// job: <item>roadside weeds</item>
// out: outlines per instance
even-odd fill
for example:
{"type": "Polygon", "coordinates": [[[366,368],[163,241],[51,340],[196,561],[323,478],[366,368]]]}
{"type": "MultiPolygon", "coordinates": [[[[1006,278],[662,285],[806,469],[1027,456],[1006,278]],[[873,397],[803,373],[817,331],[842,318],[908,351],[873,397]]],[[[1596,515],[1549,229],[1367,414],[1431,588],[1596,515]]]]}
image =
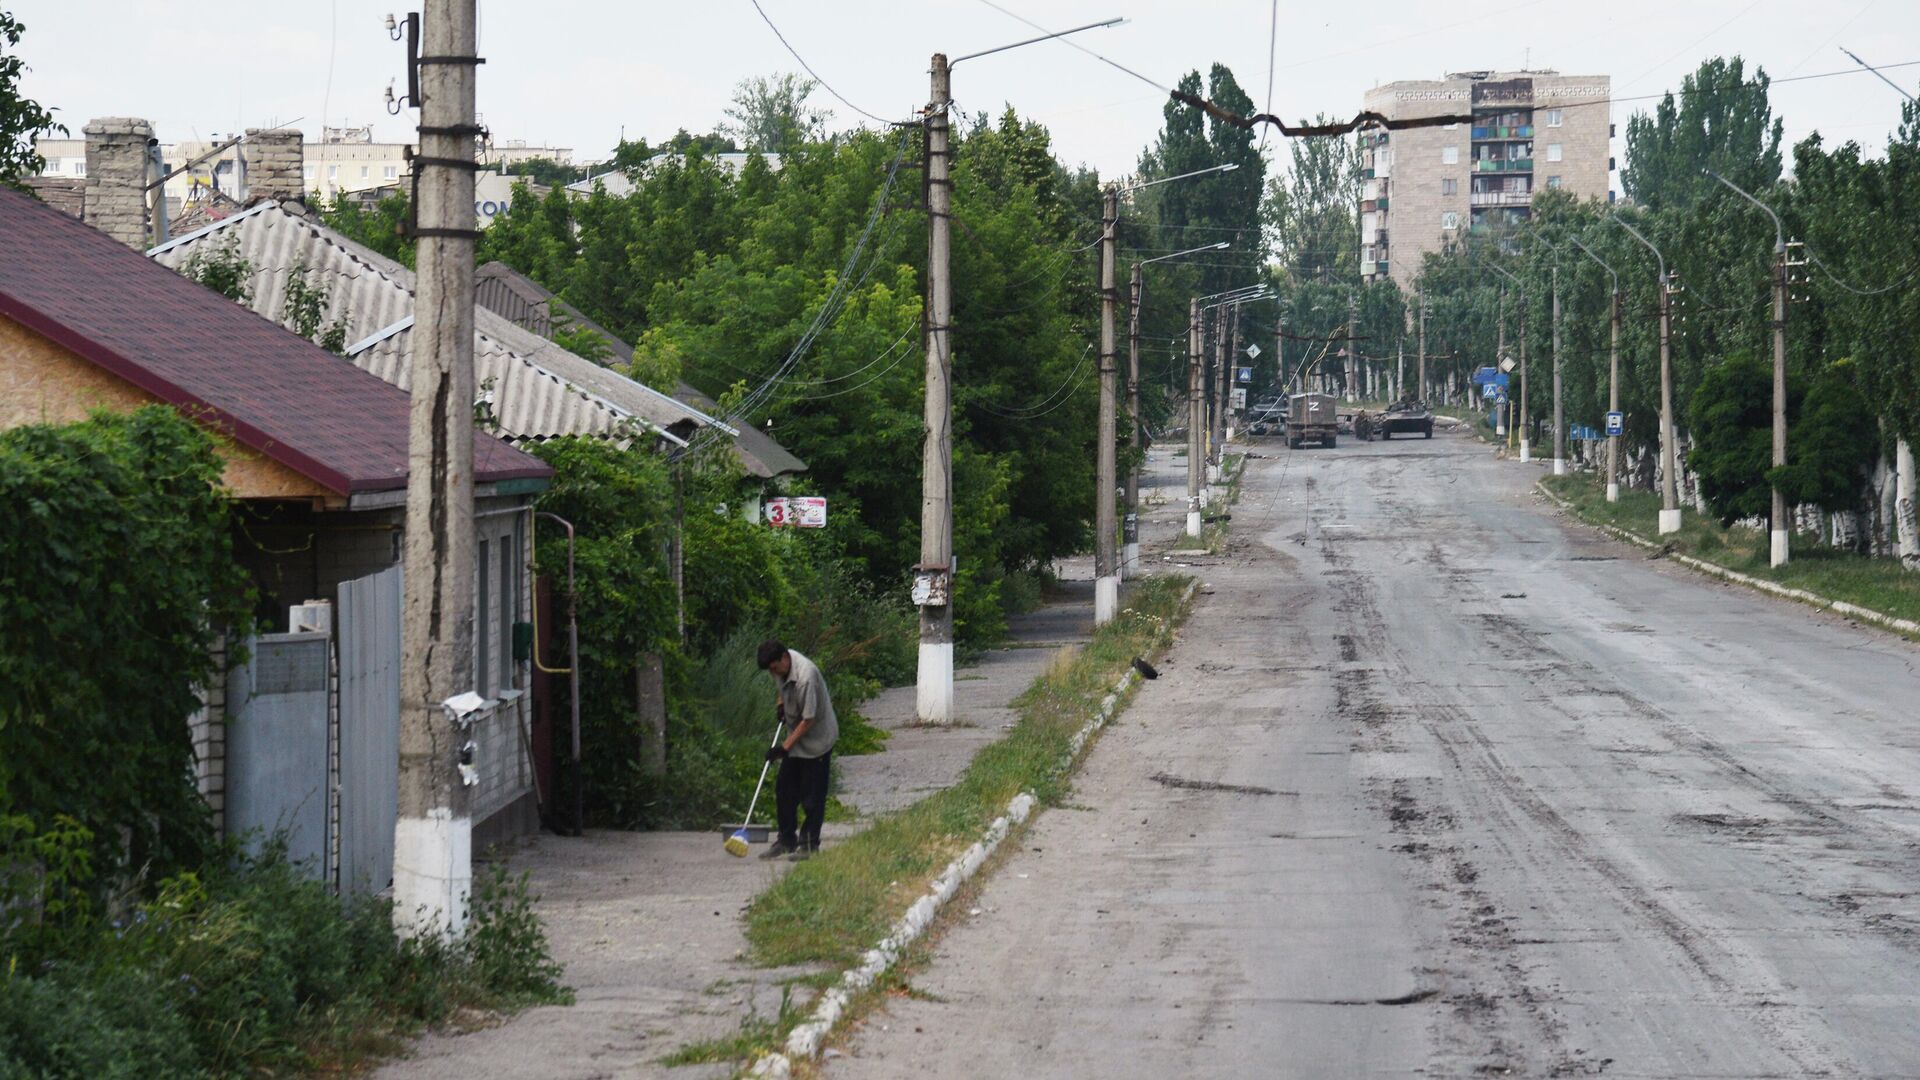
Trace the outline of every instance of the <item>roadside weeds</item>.
{"type": "Polygon", "coordinates": [[[1764,592],[1834,611],[1913,639],[1920,639],[1920,575],[1902,568],[1894,560],[1872,559],[1819,546],[1799,547],[1786,567],[1768,566],[1766,533],[1737,526],[1728,528],[1694,513],[1686,513],[1681,531],[1661,537],[1657,533],[1658,497],[1649,492],[1621,490],[1619,503],[1607,504],[1599,481],[1577,474],[1540,479],[1535,488],[1564,510],[1627,541],[1654,550],[1689,567],[1764,592]]]}

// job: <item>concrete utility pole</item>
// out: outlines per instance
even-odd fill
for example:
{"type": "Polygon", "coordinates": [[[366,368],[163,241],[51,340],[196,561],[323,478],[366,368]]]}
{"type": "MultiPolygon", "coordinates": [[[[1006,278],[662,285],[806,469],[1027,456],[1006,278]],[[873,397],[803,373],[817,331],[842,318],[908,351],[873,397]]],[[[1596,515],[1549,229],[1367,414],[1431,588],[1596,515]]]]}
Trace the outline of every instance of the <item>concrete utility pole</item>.
{"type": "Polygon", "coordinates": [[[1657,282],[1659,290],[1660,424],[1662,487],[1663,506],[1658,519],[1658,533],[1663,535],[1679,531],[1682,521],[1681,511],[1678,505],[1677,456],[1675,446],[1675,428],[1672,410],[1671,349],[1671,298],[1675,288],[1661,252],[1642,234],[1618,215],[1609,216],[1655,255],[1658,268],[1657,282]]]}
{"type": "MultiPolygon", "coordinates": [[[[1786,335],[1789,298],[1789,247],[1781,220],[1771,208],[1735,184],[1709,169],[1702,170],[1710,176],[1768,214],[1776,229],[1773,276],[1773,382],[1772,465],[1777,469],[1786,465],[1786,335]]],[[[1791,526],[1784,494],[1776,482],[1771,489],[1770,526],[1770,564],[1776,568],[1789,562],[1791,526]]]]}
{"type": "Polygon", "coordinates": [[[1417,377],[1418,401],[1427,402],[1426,330],[1428,310],[1423,291],[1418,296],[1419,306],[1417,361],[1417,377]]]}
{"type": "Polygon", "coordinates": [[[1190,301],[1188,336],[1188,506],[1186,521],[1186,534],[1197,539],[1201,534],[1201,503],[1204,472],[1202,430],[1204,422],[1201,322],[1201,310],[1198,297],[1190,301]]]}
{"type": "Polygon", "coordinates": [[[1100,318],[1095,527],[1095,585],[1094,626],[1104,625],[1117,614],[1119,577],[1116,553],[1115,493],[1116,489],[1117,393],[1115,239],[1118,211],[1118,190],[1110,185],[1104,195],[1100,257],[1101,314],[1100,318]]]}
{"type": "Polygon", "coordinates": [[[1213,379],[1210,399],[1211,417],[1209,427],[1209,483],[1221,482],[1224,457],[1224,418],[1226,397],[1225,370],[1227,359],[1228,327],[1228,307],[1217,308],[1214,335],[1214,361],[1211,367],[1213,379]]]}
{"type": "Polygon", "coordinates": [[[1520,377],[1520,407],[1517,423],[1513,425],[1519,441],[1520,461],[1529,461],[1530,412],[1528,406],[1527,391],[1529,311],[1529,297],[1523,288],[1521,311],[1519,321],[1519,359],[1518,366],[1520,377]]]}
{"type": "MultiPolygon", "coordinates": [[[[1618,353],[1623,297],[1619,287],[1618,276],[1611,266],[1603,260],[1577,238],[1569,237],[1570,242],[1605,270],[1610,277],[1610,347],[1609,413],[1619,413],[1619,376],[1618,353]]],[[[1608,435],[1607,502],[1618,502],[1619,435],[1608,435]]]]}
{"type": "MultiPolygon", "coordinates": [[[[1126,483],[1126,499],[1127,513],[1124,526],[1125,545],[1122,560],[1122,576],[1132,576],[1138,572],[1139,548],[1138,525],[1139,460],[1137,455],[1143,443],[1144,427],[1140,411],[1138,357],[1144,293],[1144,267],[1149,264],[1208,251],[1226,249],[1230,243],[1224,241],[1135,262],[1131,271],[1128,407],[1131,420],[1130,443],[1136,452],[1135,463],[1129,470],[1126,483]]],[[[1136,185],[1129,191],[1194,175],[1235,169],[1237,165],[1226,165],[1136,185]]]]}
{"type": "MultiPolygon", "coordinates": [[[[1609,385],[1609,413],[1619,413],[1619,345],[1623,298],[1616,282],[1611,292],[1610,314],[1609,385]]],[[[1608,439],[1608,471],[1606,492],[1608,502],[1618,502],[1619,494],[1618,474],[1621,436],[1611,434],[1608,439]]]]}
{"type": "Polygon", "coordinates": [[[1660,339],[1661,405],[1663,471],[1663,507],[1659,516],[1658,533],[1665,534],[1678,531],[1681,526],[1681,513],[1678,503],[1677,440],[1673,404],[1671,361],[1672,297],[1674,290],[1670,275],[1663,274],[1660,302],[1660,339]]]}
{"type": "Polygon", "coordinates": [[[1141,264],[1137,262],[1132,266],[1129,296],[1129,352],[1127,394],[1127,406],[1129,421],[1129,445],[1133,453],[1125,484],[1125,515],[1123,519],[1123,550],[1121,564],[1122,577],[1132,577],[1138,574],[1140,549],[1138,527],[1140,461],[1143,441],[1139,389],[1139,355],[1143,277],[1141,264]]]}
{"type": "Polygon", "coordinates": [[[1348,294],[1346,333],[1348,340],[1345,345],[1346,361],[1344,368],[1345,388],[1344,398],[1350,403],[1356,400],[1356,386],[1358,371],[1358,357],[1356,336],[1357,314],[1357,297],[1350,287],[1348,294]]]}
{"type": "Polygon", "coordinates": [[[1238,384],[1238,370],[1243,353],[1240,310],[1236,306],[1232,312],[1230,324],[1230,345],[1224,357],[1222,405],[1222,456],[1224,461],[1224,448],[1226,441],[1232,437],[1235,428],[1232,401],[1232,391],[1238,384]]]}
{"type": "Polygon", "coordinates": [[[929,226],[925,393],[920,575],[925,587],[920,604],[920,637],[916,694],[917,716],[922,722],[945,724],[954,720],[953,661],[951,465],[950,336],[952,313],[950,271],[951,182],[949,176],[949,129],[950,75],[946,54],[935,53],[931,61],[931,87],[925,135],[929,226]]]}
{"type": "MultiPolygon", "coordinates": [[[[1505,333],[1505,289],[1503,285],[1498,292],[1497,318],[1496,371],[1500,370],[1499,365],[1505,357],[1506,344],[1505,333]]],[[[1510,403],[1503,401],[1495,405],[1496,417],[1496,435],[1503,438],[1507,433],[1507,416],[1511,409],[1510,403]]]]}
{"type": "Polygon", "coordinates": [[[470,744],[466,720],[445,703],[474,690],[475,529],[473,516],[474,274],[475,99],[476,0],[427,0],[421,41],[419,155],[415,159],[418,226],[416,320],[412,335],[408,487],[404,538],[401,717],[393,874],[395,927],[406,937],[457,936],[465,932],[472,878],[470,798],[458,770],[470,744]]]}
{"type": "Polygon", "coordinates": [[[1561,340],[1561,301],[1558,285],[1558,265],[1557,260],[1552,270],[1552,377],[1554,432],[1554,445],[1551,471],[1554,476],[1564,475],[1566,471],[1565,436],[1562,399],[1561,340]]]}

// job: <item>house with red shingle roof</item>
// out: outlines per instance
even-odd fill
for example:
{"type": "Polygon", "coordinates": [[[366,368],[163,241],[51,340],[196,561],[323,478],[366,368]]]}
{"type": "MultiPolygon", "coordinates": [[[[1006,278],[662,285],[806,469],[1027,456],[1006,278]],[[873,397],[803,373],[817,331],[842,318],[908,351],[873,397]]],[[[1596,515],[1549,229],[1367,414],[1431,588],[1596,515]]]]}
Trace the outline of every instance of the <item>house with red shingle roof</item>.
{"type": "MultiPolygon", "coordinates": [[[[316,869],[342,883],[378,889],[386,883],[377,847],[383,830],[390,867],[391,821],[368,809],[366,790],[392,804],[379,779],[350,776],[349,750],[364,751],[368,768],[392,768],[381,748],[389,722],[398,733],[398,632],[389,655],[348,618],[347,604],[363,600],[398,620],[398,570],[408,468],[409,405],[406,392],[28,195],[0,188],[0,427],[77,421],[97,409],[128,410],[156,402],[174,406],[215,435],[225,464],[223,482],[236,504],[235,550],[259,589],[262,620],[272,632],[255,645],[256,662],[207,695],[209,707],[195,727],[203,790],[233,834],[252,826],[291,829],[294,853],[314,857],[316,869]],[[273,710],[249,708],[281,684],[253,669],[281,646],[319,655],[318,719],[304,727],[273,710]],[[229,757],[231,745],[252,741],[274,770],[229,757]],[[380,687],[391,670],[392,698],[380,687]]],[[[514,646],[514,628],[531,611],[530,502],[553,475],[548,465],[491,434],[475,433],[475,513],[482,556],[474,627],[476,691],[495,704],[477,730],[479,777],[473,812],[478,840],[529,830],[536,822],[532,774],[525,754],[529,668],[514,646]]]]}

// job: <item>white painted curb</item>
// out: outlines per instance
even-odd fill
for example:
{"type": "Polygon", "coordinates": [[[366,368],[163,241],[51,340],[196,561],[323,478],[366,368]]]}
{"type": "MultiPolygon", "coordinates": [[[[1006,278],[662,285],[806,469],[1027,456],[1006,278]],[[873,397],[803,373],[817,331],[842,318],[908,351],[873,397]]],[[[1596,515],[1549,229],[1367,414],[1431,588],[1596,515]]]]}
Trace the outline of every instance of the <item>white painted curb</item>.
{"type": "MultiPolygon", "coordinates": [[[[1771,594],[1831,610],[1903,633],[1920,635],[1920,622],[1900,618],[1877,611],[1750,576],[1707,561],[1670,551],[1666,556],[1691,568],[1771,594]]],[[[1611,525],[1584,522],[1619,538],[1647,549],[1660,550],[1664,545],[1646,539],[1628,530],[1611,525]]],[[[1551,492],[1541,483],[1536,483],[1536,491],[1563,509],[1573,513],[1572,505],[1551,492]]]]}
{"type": "MultiPolygon", "coordinates": [[[[1032,793],[1022,792],[1009,802],[1006,813],[993,821],[980,839],[949,864],[932,883],[928,893],[914,903],[876,947],[865,953],[861,965],[844,973],[839,983],[822,994],[808,1020],[792,1029],[783,1051],[762,1056],[753,1066],[748,1075],[773,1080],[787,1080],[791,1074],[793,1060],[814,1058],[855,994],[867,988],[892,967],[906,947],[925,933],[940,909],[974,875],[1016,825],[1026,822],[1037,803],[1032,793]]],[[[1062,761],[1055,766],[1056,775],[1071,768],[1092,736],[1110,721],[1123,695],[1140,677],[1131,667],[1101,702],[1096,714],[1076,732],[1062,761]]],[[[1190,582],[1181,603],[1190,601],[1200,582],[1190,582]]]]}

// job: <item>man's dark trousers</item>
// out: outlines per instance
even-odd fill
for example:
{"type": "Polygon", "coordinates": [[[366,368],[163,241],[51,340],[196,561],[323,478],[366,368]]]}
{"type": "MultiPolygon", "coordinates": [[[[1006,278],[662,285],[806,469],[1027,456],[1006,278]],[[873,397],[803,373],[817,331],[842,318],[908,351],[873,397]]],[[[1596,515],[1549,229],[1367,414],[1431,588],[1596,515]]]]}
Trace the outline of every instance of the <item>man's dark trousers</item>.
{"type": "Polygon", "coordinates": [[[820,834],[826,810],[831,751],[816,758],[787,757],[781,761],[775,789],[777,818],[780,843],[794,849],[817,850],[820,845],[820,834]],[[804,828],[797,826],[798,811],[803,808],[807,814],[804,828]]]}

